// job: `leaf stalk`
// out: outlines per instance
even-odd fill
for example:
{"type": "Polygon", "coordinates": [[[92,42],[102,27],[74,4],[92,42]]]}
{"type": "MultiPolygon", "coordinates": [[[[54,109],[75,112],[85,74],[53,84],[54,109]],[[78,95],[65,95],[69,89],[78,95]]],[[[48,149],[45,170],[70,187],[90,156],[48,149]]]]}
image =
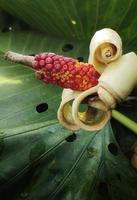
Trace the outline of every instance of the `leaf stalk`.
{"type": "Polygon", "coordinates": [[[122,124],[126,127],[132,131],[136,134],[137,134],[137,123],[132,120],[123,114],[116,110],[112,110],[112,117],[122,124]]]}

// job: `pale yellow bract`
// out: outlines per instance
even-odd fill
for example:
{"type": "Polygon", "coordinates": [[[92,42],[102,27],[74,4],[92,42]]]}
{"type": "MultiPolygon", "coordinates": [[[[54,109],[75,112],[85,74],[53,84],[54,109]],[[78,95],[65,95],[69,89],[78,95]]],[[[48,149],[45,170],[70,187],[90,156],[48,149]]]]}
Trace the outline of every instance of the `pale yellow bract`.
{"type": "Polygon", "coordinates": [[[69,130],[74,131],[81,129],[89,131],[95,131],[99,130],[105,126],[111,116],[111,110],[115,108],[117,102],[124,100],[130,93],[137,83],[137,57],[135,53],[131,52],[122,56],[122,42],[120,37],[117,32],[111,29],[106,28],[99,31],[97,31],[91,40],[90,45],[90,49],[88,62],[94,66],[101,75],[99,79],[98,85],[89,89],[85,91],[79,92],[68,89],[63,90],[61,103],[58,110],[58,118],[60,123],[69,130]],[[87,109],[83,112],[79,112],[80,107],[84,102],[87,106],[87,109]]]}

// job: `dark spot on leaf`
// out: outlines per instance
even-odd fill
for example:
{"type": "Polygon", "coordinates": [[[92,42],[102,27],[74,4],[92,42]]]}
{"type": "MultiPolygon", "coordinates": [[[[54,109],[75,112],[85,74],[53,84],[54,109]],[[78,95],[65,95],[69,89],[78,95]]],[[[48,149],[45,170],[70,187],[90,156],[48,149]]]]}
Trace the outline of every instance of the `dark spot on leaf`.
{"type": "Polygon", "coordinates": [[[46,111],[48,108],[48,104],[46,103],[42,103],[36,106],[36,111],[39,113],[46,111]]]}
{"type": "Polygon", "coordinates": [[[84,60],[84,58],[83,57],[79,57],[76,59],[80,62],[83,62],[84,60]]]}
{"type": "Polygon", "coordinates": [[[99,193],[102,197],[102,199],[106,199],[107,200],[108,198],[108,185],[106,181],[101,181],[98,186],[98,191],[99,193]]]}
{"type": "Polygon", "coordinates": [[[62,51],[66,52],[72,50],[73,49],[73,45],[71,44],[66,44],[62,47],[62,51]]]}
{"type": "Polygon", "coordinates": [[[116,156],[118,154],[118,150],[117,146],[113,143],[110,143],[108,146],[108,150],[114,155],[116,156]]]}
{"type": "Polygon", "coordinates": [[[67,137],[66,140],[68,142],[72,142],[77,139],[75,138],[77,137],[75,133],[73,133],[73,134],[67,137]]]}

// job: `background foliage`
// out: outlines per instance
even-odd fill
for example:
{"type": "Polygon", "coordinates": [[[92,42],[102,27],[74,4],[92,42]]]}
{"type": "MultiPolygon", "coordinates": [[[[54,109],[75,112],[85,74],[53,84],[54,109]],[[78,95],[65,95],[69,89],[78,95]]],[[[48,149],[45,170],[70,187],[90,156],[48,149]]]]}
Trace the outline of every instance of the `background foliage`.
{"type": "MultiPolygon", "coordinates": [[[[132,133],[115,121],[112,121],[112,129],[109,122],[105,128],[98,132],[92,133],[81,131],[73,134],[59,125],[56,118],[56,112],[60,102],[61,89],[54,86],[46,85],[35,79],[34,71],[23,65],[12,63],[3,59],[3,55],[7,50],[11,50],[25,54],[34,54],[47,51],[74,57],[86,62],[88,57],[88,47],[90,39],[96,30],[106,27],[114,28],[122,36],[124,52],[133,51],[137,52],[137,41],[136,37],[137,17],[133,16],[137,8],[137,4],[136,0],[129,0],[95,1],[87,0],[83,1],[77,0],[15,0],[0,0],[0,106],[0,193],[0,199],[4,200],[7,199],[15,200],[22,199],[32,200],[55,199],[69,200],[104,199],[132,200],[136,199],[137,191],[137,174],[130,164],[130,157],[132,146],[136,141],[137,137],[132,133]]],[[[137,120],[136,100],[118,105],[117,109],[126,114],[135,120],[137,120]]],[[[136,89],[131,95],[137,96],[136,89]]]]}

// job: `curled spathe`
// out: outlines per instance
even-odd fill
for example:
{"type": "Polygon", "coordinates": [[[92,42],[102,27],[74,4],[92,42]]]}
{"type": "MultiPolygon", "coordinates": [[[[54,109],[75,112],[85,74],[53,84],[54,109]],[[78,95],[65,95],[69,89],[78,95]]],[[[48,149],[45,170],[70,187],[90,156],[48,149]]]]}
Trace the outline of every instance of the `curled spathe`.
{"type": "Polygon", "coordinates": [[[111,29],[103,29],[96,32],[92,39],[90,44],[89,63],[94,65],[97,70],[101,75],[98,81],[98,85],[87,90],[80,92],[68,89],[64,89],[62,94],[62,98],[60,106],[58,110],[58,118],[60,123],[69,130],[74,131],[81,129],[88,131],[95,131],[99,130],[105,126],[105,125],[111,117],[111,110],[114,109],[117,103],[124,100],[128,96],[132,90],[137,84],[137,55],[133,52],[128,53],[122,56],[122,42],[120,37],[117,32],[111,29]],[[86,107],[84,111],[80,111],[80,108],[83,104],[86,107]]]}

